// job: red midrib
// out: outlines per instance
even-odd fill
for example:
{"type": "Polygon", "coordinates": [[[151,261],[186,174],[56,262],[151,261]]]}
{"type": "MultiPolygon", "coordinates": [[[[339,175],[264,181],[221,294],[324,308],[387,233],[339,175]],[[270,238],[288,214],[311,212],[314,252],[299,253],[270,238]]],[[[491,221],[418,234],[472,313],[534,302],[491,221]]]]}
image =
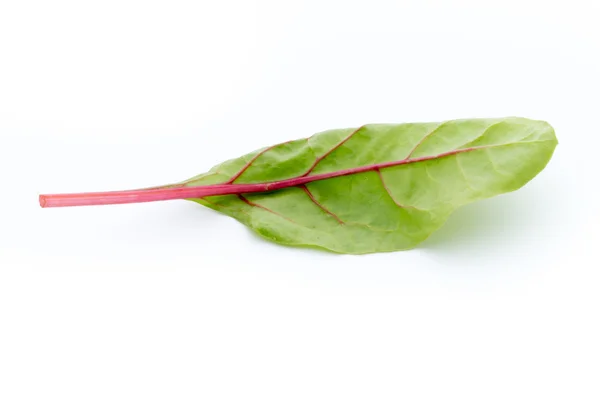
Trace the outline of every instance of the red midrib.
{"type": "Polygon", "coordinates": [[[59,207],[93,205],[120,204],[148,202],[181,199],[199,198],[209,196],[264,192],[299,186],[316,181],[366,172],[397,166],[421,162],[495,146],[486,146],[472,147],[454,150],[431,156],[426,156],[355,167],[347,169],[311,175],[306,175],[278,181],[252,184],[242,184],[230,183],[191,187],[178,187],[162,189],[136,190],[67,194],[40,195],[39,201],[42,207],[59,207]]]}

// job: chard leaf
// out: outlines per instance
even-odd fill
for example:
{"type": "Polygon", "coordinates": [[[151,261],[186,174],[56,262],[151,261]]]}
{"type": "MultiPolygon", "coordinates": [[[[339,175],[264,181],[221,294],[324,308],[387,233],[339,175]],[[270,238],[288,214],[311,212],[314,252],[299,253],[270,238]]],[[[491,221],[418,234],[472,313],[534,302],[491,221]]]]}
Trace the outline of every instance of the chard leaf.
{"type": "Polygon", "coordinates": [[[205,189],[197,192],[200,197],[189,199],[236,219],[265,238],[284,245],[317,247],[340,253],[358,254],[402,250],[413,248],[442,226],[452,212],[463,205],[520,188],[537,175],[549,161],[557,144],[553,128],[547,122],[511,117],[499,119],[467,119],[434,123],[368,124],[360,127],[325,131],[307,138],[275,145],[217,165],[208,172],[184,182],[178,187],[205,189]]]}

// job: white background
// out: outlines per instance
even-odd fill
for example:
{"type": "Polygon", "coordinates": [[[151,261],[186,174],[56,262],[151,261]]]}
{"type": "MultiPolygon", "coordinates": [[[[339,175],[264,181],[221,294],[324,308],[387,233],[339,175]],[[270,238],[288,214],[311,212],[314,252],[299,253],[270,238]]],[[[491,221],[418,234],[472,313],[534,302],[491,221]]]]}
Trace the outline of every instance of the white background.
{"type": "Polygon", "coordinates": [[[30,1],[0,0],[0,399],[475,399],[600,399],[600,284],[598,159],[600,95],[600,4],[596,1],[339,1],[163,1],[30,1]],[[560,143],[549,166],[522,190],[464,207],[415,251],[349,257],[267,243],[233,220],[185,200],[122,206],[40,209],[37,196],[41,193],[128,189],[180,181],[257,148],[332,128],[352,127],[371,122],[408,122],[511,115],[547,120],[555,127],[560,143]]]}

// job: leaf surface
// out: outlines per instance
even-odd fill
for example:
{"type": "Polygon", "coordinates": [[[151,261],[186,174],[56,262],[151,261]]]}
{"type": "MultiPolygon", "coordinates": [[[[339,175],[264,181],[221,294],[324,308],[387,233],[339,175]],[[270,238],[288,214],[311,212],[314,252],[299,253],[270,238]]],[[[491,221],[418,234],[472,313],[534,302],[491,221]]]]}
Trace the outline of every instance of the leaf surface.
{"type": "Polygon", "coordinates": [[[455,120],[438,123],[372,124],[360,127],[325,131],[307,138],[275,145],[217,165],[208,172],[185,181],[184,185],[189,187],[219,184],[243,184],[299,182],[293,186],[265,192],[204,197],[192,200],[236,219],[267,239],[286,245],[320,247],[334,252],[357,254],[401,250],[413,248],[442,226],[453,211],[468,203],[518,189],[538,174],[549,161],[557,144],[553,128],[547,122],[511,117],[512,118],[455,120]]]}

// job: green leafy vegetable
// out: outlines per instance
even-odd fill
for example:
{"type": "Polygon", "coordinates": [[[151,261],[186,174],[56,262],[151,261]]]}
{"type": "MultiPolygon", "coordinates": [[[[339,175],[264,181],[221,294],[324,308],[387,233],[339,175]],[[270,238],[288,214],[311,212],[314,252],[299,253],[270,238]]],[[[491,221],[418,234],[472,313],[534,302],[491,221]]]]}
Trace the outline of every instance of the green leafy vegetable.
{"type": "Polygon", "coordinates": [[[235,218],[261,235],[278,243],[299,246],[315,246],[336,252],[356,254],[400,250],[413,248],[441,226],[455,209],[468,203],[518,189],[538,174],[549,161],[557,144],[553,128],[547,122],[511,117],[512,118],[454,120],[440,123],[372,124],[358,128],[325,131],[308,138],[275,145],[217,165],[208,172],[181,183],[158,188],[130,191],[39,196],[42,207],[122,203],[180,199],[189,199],[235,218]]]}

